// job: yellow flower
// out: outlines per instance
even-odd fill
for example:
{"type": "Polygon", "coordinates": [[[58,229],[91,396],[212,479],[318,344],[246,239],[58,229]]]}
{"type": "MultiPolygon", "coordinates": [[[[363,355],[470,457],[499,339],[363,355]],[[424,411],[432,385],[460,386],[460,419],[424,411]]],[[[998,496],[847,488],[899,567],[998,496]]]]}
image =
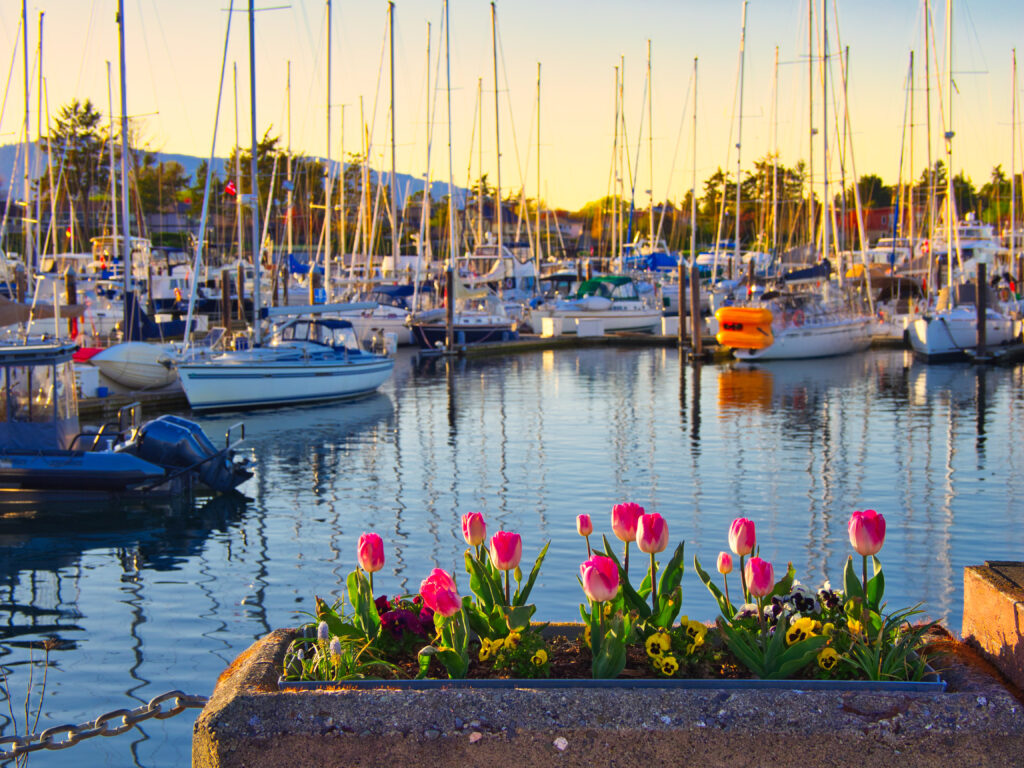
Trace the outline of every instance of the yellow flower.
{"type": "Polygon", "coordinates": [[[548,659],[548,653],[543,649],[539,649],[533,656],[531,660],[534,665],[540,667],[547,663],[548,659]]]}
{"type": "Polygon", "coordinates": [[[656,655],[651,658],[651,664],[654,669],[661,670],[663,662],[666,657],[660,655],[656,655]]]}
{"type": "Polygon", "coordinates": [[[585,626],[584,635],[584,642],[586,646],[591,647],[591,628],[589,624],[585,626]]]}
{"type": "Polygon", "coordinates": [[[661,659],[661,663],[659,669],[662,674],[666,676],[672,676],[679,670],[679,664],[673,655],[666,655],[661,659]]]}
{"type": "Polygon", "coordinates": [[[827,637],[831,637],[832,633],[833,633],[835,628],[833,623],[829,622],[824,624],[822,631],[822,634],[827,637]]]}
{"type": "Polygon", "coordinates": [[[821,650],[817,656],[817,664],[824,670],[829,671],[835,668],[839,659],[839,655],[833,648],[827,647],[821,650]]]}
{"type": "Polygon", "coordinates": [[[479,661],[483,662],[489,659],[494,649],[490,640],[486,638],[481,638],[481,645],[479,653],[479,661]]]}
{"type": "Polygon", "coordinates": [[[821,631],[821,623],[808,617],[801,617],[792,623],[786,633],[786,640],[788,646],[814,636],[821,631]]]}
{"type": "Polygon", "coordinates": [[[660,656],[671,649],[671,640],[668,634],[664,632],[657,632],[648,637],[645,643],[647,654],[652,658],[660,656]]]}
{"type": "Polygon", "coordinates": [[[521,634],[516,631],[512,631],[504,640],[503,647],[509,649],[514,649],[521,639],[521,634]]]}
{"type": "Polygon", "coordinates": [[[693,647],[698,647],[704,644],[706,634],[708,629],[706,625],[696,621],[686,621],[685,626],[687,635],[691,639],[693,647]]]}
{"type": "Polygon", "coordinates": [[[847,627],[849,631],[853,634],[857,634],[861,633],[863,628],[861,622],[855,619],[851,619],[847,618],[847,627]]]}
{"type": "Polygon", "coordinates": [[[612,612],[612,606],[610,602],[605,602],[603,608],[603,614],[606,618],[611,616],[612,612]]]}

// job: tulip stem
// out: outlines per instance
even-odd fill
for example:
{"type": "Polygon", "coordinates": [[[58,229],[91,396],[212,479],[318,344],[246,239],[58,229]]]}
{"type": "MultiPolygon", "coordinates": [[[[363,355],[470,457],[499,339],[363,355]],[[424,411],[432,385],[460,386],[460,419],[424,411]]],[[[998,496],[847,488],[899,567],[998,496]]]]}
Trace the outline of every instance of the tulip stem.
{"type": "Polygon", "coordinates": [[[373,572],[369,572],[368,574],[371,599],[372,599],[373,591],[373,572]]]}
{"type": "Polygon", "coordinates": [[[749,596],[748,587],[746,581],[745,566],[744,568],[745,555],[740,555],[740,574],[742,591],[745,603],[749,603],[749,596]]]}
{"type": "Polygon", "coordinates": [[[510,600],[510,579],[509,572],[507,569],[505,572],[505,590],[506,606],[511,605],[510,600]]]}
{"type": "Polygon", "coordinates": [[[868,555],[862,555],[863,597],[861,617],[862,628],[866,635],[867,625],[868,603],[868,590],[867,565],[868,555]]]}
{"type": "Polygon", "coordinates": [[[588,559],[592,557],[592,553],[591,546],[589,540],[589,535],[585,537],[587,547],[588,555],[588,559]]]}
{"type": "Polygon", "coordinates": [[[629,565],[629,541],[625,541],[624,560],[624,571],[628,577],[629,565]]]}
{"type": "Polygon", "coordinates": [[[727,602],[731,607],[731,601],[729,597],[729,593],[728,582],[727,574],[723,574],[723,578],[725,591],[725,595],[727,602]]]}
{"type": "Polygon", "coordinates": [[[651,562],[650,567],[651,590],[652,606],[652,612],[657,613],[658,609],[657,589],[656,578],[656,572],[655,553],[651,552],[650,557],[651,562]]]}

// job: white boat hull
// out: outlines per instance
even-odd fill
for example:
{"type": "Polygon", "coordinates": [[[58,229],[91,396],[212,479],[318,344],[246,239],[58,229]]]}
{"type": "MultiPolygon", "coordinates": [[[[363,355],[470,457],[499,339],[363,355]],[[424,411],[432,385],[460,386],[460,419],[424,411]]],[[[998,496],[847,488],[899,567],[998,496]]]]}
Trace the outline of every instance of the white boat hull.
{"type": "Polygon", "coordinates": [[[176,355],[172,344],[155,344],[143,342],[127,342],[114,345],[94,355],[89,361],[111,380],[125,387],[136,390],[160,388],[171,384],[177,377],[177,372],[174,366],[176,355]]]}
{"type": "Polygon", "coordinates": [[[390,375],[394,365],[394,359],[370,355],[354,355],[351,361],[326,359],[254,360],[249,356],[228,354],[200,364],[180,364],[178,370],[184,391],[191,407],[196,410],[247,408],[321,401],[357,397],[375,391],[390,375]]]}
{"type": "Polygon", "coordinates": [[[747,360],[802,359],[844,355],[865,350],[870,346],[874,322],[869,316],[846,321],[798,326],[791,326],[775,333],[773,343],[761,349],[735,349],[734,354],[738,359],[747,360]]]}
{"type": "Polygon", "coordinates": [[[634,310],[624,309],[566,311],[566,310],[541,310],[532,311],[531,318],[555,317],[563,319],[563,334],[572,334],[576,332],[576,321],[581,320],[601,319],[605,332],[652,332],[660,327],[662,311],[654,309],[638,309],[634,310]]]}
{"type": "Polygon", "coordinates": [[[361,313],[341,313],[337,316],[350,322],[361,345],[365,348],[377,337],[382,337],[389,332],[395,334],[398,345],[409,345],[413,343],[412,333],[406,323],[407,313],[383,314],[377,311],[361,313]]]}
{"type": "MultiPolygon", "coordinates": [[[[972,306],[961,306],[919,318],[908,327],[910,342],[916,356],[931,362],[946,360],[964,359],[976,350],[978,331],[977,313],[972,306]]],[[[986,336],[986,345],[991,347],[1007,344],[1016,338],[1018,331],[1013,320],[990,309],[987,313],[986,336]]]]}

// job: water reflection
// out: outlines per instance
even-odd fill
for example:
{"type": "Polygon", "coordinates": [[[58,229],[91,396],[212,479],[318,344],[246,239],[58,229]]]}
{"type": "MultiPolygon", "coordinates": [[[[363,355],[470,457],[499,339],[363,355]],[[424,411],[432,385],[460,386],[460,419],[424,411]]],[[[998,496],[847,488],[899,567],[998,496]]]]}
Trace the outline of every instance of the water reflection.
{"type": "MultiPolygon", "coordinates": [[[[525,354],[508,358],[416,360],[400,355],[393,379],[374,397],[354,402],[249,414],[245,446],[258,471],[241,489],[251,500],[233,509],[121,510],[117,518],[71,510],[69,522],[30,515],[0,518],[0,652],[4,667],[23,680],[30,646],[50,636],[61,643],[54,722],[94,717],[97,697],[111,710],[127,692],[136,700],[172,688],[207,694],[222,668],[266,629],[304,622],[314,596],[339,597],[362,531],[377,530],[385,541],[387,563],[375,582],[387,594],[415,589],[431,567],[460,568],[464,549],[458,518],[471,509],[485,513],[489,526],[522,532],[525,558],[531,561],[546,539],[553,541],[537,588],[539,620],[572,620],[582,597],[574,576],[586,549],[575,531],[575,515],[590,512],[598,533],[607,533],[611,505],[631,499],[666,516],[672,531],[707,566],[725,548],[728,523],[738,515],[756,520],[762,553],[781,570],[789,560],[810,586],[838,578],[849,551],[845,523],[853,509],[874,508],[886,514],[890,532],[883,552],[890,605],[902,607],[923,599],[926,613],[959,627],[961,568],[986,559],[1014,559],[1024,546],[1016,501],[1024,491],[1024,460],[1016,438],[1024,409],[1022,370],[919,366],[901,352],[872,353],[843,359],[752,366],[692,364],[674,350],[609,348],[525,354]]],[[[162,726],[181,731],[181,752],[170,757],[150,740],[133,759],[150,768],[187,762],[188,725],[162,726]]],[[[710,620],[715,604],[688,570],[683,590],[687,615],[710,620]]],[[[239,417],[204,418],[203,428],[216,435],[239,417]]],[[[114,757],[93,756],[92,763],[125,763],[124,747],[81,747],[122,750],[114,757]]],[[[47,756],[59,766],[82,758],[47,756]]]]}

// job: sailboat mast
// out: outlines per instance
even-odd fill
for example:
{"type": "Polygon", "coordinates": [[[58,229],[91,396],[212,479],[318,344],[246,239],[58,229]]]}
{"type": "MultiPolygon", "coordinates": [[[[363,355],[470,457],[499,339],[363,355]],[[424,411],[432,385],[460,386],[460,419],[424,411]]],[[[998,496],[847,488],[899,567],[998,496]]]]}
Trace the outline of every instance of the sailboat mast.
{"type": "Polygon", "coordinates": [[[772,244],[771,251],[773,260],[777,256],[778,234],[777,220],[778,216],[778,75],[779,49],[776,45],[774,55],[773,77],[772,94],[773,92],[772,110],[773,114],[772,139],[773,154],[772,161],[772,244]]]}
{"type": "Polygon", "coordinates": [[[808,182],[808,242],[813,250],[816,241],[815,234],[815,211],[813,182],[814,172],[814,101],[813,97],[814,89],[814,34],[813,11],[814,0],[808,0],[808,87],[809,113],[809,157],[807,174],[808,182]]]}
{"type": "Polygon", "coordinates": [[[483,172],[482,168],[483,158],[483,111],[482,88],[482,77],[478,77],[477,111],[478,121],[477,135],[478,149],[478,198],[477,202],[478,212],[475,245],[479,246],[483,241],[483,219],[484,215],[483,196],[485,192],[483,181],[483,172]]]}
{"type": "Polygon", "coordinates": [[[25,206],[22,219],[23,225],[23,239],[22,246],[24,262],[26,269],[32,269],[36,263],[30,256],[31,223],[28,208],[30,193],[30,164],[29,155],[31,151],[30,124],[30,103],[27,22],[27,9],[26,0],[22,0],[22,23],[23,69],[24,103],[24,137],[25,145],[23,183],[23,195],[25,206]]]}
{"type": "MultiPolygon", "coordinates": [[[[821,65],[823,94],[822,99],[822,130],[823,152],[822,162],[823,168],[823,204],[822,208],[823,226],[823,233],[822,250],[823,258],[828,259],[830,255],[830,240],[832,217],[832,208],[829,191],[828,116],[828,85],[827,81],[828,67],[828,57],[827,0],[822,0],[821,15],[822,19],[822,40],[821,65]]],[[[842,265],[839,263],[837,271],[838,277],[841,285],[843,274],[842,265]]]]}
{"type": "Polygon", "coordinates": [[[539,280],[542,260],[541,233],[541,143],[541,63],[537,62],[537,188],[536,211],[536,235],[537,239],[536,262],[536,279],[539,280]]]}
{"type": "MultiPolygon", "coordinates": [[[[331,0],[326,0],[326,132],[325,205],[325,218],[324,287],[326,301],[330,302],[332,298],[331,293],[332,230],[333,220],[332,196],[331,153],[331,89],[332,9],[331,0]]],[[[311,292],[314,284],[311,270],[310,275],[311,292]]],[[[314,296],[310,295],[310,304],[313,303],[314,296]]]]}
{"type": "Polygon", "coordinates": [[[742,11],[740,47],[740,67],[737,123],[738,121],[736,147],[737,151],[735,205],[735,218],[734,251],[733,258],[729,265],[728,276],[731,280],[733,276],[733,270],[740,265],[740,235],[741,213],[741,156],[744,92],[745,33],[748,1],[744,0],[742,11]]]}
{"type": "Polygon", "coordinates": [[[908,85],[910,89],[909,102],[909,154],[908,165],[909,173],[908,196],[908,232],[909,256],[912,262],[915,249],[915,235],[914,176],[913,171],[914,149],[914,53],[911,49],[910,54],[910,71],[908,85]]]}
{"type": "Polygon", "coordinates": [[[112,232],[115,236],[111,238],[113,244],[112,257],[115,263],[118,259],[118,241],[116,235],[118,228],[117,199],[117,180],[115,172],[114,139],[115,135],[111,79],[111,64],[108,59],[107,67],[108,104],[109,118],[109,137],[108,141],[109,157],[109,170],[111,194],[112,232]]]}
{"type": "MultiPolygon", "coordinates": [[[[931,30],[929,0],[924,1],[925,72],[924,70],[926,110],[926,144],[927,166],[926,172],[927,194],[927,205],[929,228],[929,245],[934,240],[935,222],[935,196],[934,169],[932,155],[931,99],[930,74],[931,42],[931,30]]],[[[931,267],[933,259],[929,246],[929,262],[928,273],[929,287],[933,284],[931,267]]]]}
{"type": "Polygon", "coordinates": [[[1011,102],[1011,151],[1010,198],[1010,255],[1009,262],[1011,270],[1016,268],[1016,259],[1015,255],[1016,247],[1016,186],[1015,182],[1016,160],[1017,95],[1017,73],[1016,50],[1015,47],[1012,51],[1012,72],[1011,85],[1012,89],[1011,102]]]}
{"type": "Polygon", "coordinates": [[[615,71],[614,101],[615,109],[612,167],[612,174],[611,187],[612,201],[611,222],[612,228],[609,245],[609,264],[614,260],[617,246],[617,235],[619,228],[619,197],[618,193],[619,161],[619,111],[620,107],[619,94],[620,71],[617,65],[615,71]]]}
{"type": "Polygon", "coordinates": [[[946,194],[947,212],[945,225],[947,249],[947,283],[952,298],[953,286],[953,275],[954,233],[953,219],[955,215],[955,210],[952,157],[952,141],[955,134],[953,130],[953,80],[952,57],[952,0],[947,0],[946,7],[946,44],[947,119],[945,136],[947,161],[947,187],[946,194]]]}
{"type": "Polygon", "coordinates": [[[127,159],[129,151],[128,116],[126,94],[126,75],[124,29],[124,0],[118,0],[118,16],[120,84],[121,130],[122,147],[120,169],[122,191],[121,202],[124,252],[123,263],[123,291],[124,295],[123,318],[124,341],[135,341],[133,324],[130,309],[134,302],[130,301],[132,265],[132,251],[130,233],[127,159]]]}
{"type": "Polygon", "coordinates": [[[286,238],[287,250],[290,255],[293,251],[293,208],[292,157],[291,130],[291,63],[289,59],[287,66],[286,90],[287,96],[286,116],[287,124],[287,150],[286,173],[287,180],[286,191],[286,238]]]}
{"type": "Polygon", "coordinates": [[[496,32],[496,4],[492,0],[491,4],[492,38],[492,55],[494,75],[495,134],[496,146],[496,211],[497,221],[498,255],[499,259],[503,258],[503,214],[501,200],[501,168],[499,103],[498,88],[499,90],[496,32]]]}
{"type": "Polygon", "coordinates": [[[261,342],[261,296],[260,277],[262,257],[262,248],[259,239],[259,199],[257,165],[257,151],[258,147],[256,109],[256,82],[254,24],[254,0],[250,0],[248,13],[249,35],[251,152],[250,163],[250,180],[252,196],[252,210],[253,266],[254,279],[253,284],[253,321],[254,345],[259,346],[261,342]]]}
{"type": "Polygon", "coordinates": [[[653,212],[654,182],[653,143],[653,91],[652,68],[652,42],[648,38],[647,45],[647,74],[648,114],[649,182],[650,186],[649,195],[649,245],[653,254],[655,246],[654,211],[653,212]]]}
{"type": "Polygon", "coordinates": [[[390,98],[391,132],[391,221],[392,258],[393,269],[397,270],[399,261],[398,221],[396,160],[396,146],[395,83],[394,44],[394,2],[388,3],[390,58],[390,98]]]}
{"type": "Polygon", "coordinates": [[[240,149],[237,71],[237,63],[233,63],[234,116],[235,140],[235,205],[239,264],[242,260],[244,251],[243,217],[240,149]]]}
{"type": "MultiPolygon", "coordinates": [[[[449,243],[448,256],[446,268],[449,273],[454,267],[456,249],[455,228],[454,193],[452,157],[451,87],[450,64],[450,32],[448,0],[444,0],[445,30],[446,80],[447,121],[448,131],[448,163],[449,167],[448,180],[448,207],[449,243]]],[[[453,297],[449,296],[448,301],[449,307],[453,306],[453,297]]],[[[449,333],[449,348],[451,341],[449,333]]]]}
{"type": "MultiPolygon", "coordinates": [[[[36,148],[40,146],[42,137],[43,107],[43,24],[44,14],[40,12],[38,31],[39,38],[37,64],[38,62],[37,81],[37,117],[36,148]]],[[[35,203],[35,251],[39,260],[42,256],[41,195],[37,193],[35,203]]],[[[40,153],[37,148],[35,155],[36,160],[34,177],[40,178],[40,153]]],[[[54,227],[54,238],[56,238],[55,220],[51,216],[51,227],[54,227]]],[[[51,195],[54,193],[51,184],[51,195]]]]}

